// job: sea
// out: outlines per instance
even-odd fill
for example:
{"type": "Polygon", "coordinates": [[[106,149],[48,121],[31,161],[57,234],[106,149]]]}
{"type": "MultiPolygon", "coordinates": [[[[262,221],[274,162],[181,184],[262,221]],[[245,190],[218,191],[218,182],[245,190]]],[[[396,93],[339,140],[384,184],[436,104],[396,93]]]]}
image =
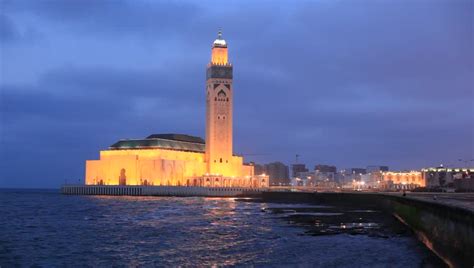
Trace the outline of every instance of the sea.
{"type": "MultiPolygon", "coordinates": [[[[342,233],[323,235],[308,235],[304,226],[288,221],[284,214],[270,212],[276,207],[283,205],[230,198],[178,197],[79,196],[60,195],[59,190],[25,190],[3,189],[0,193],[0,267],[22,266],[57,267],[69,266],[94,267],[129,266],[229,266],[284,267],[288,266],[311,267],[414,267],[433,266],[433,254],[412,235],[402,235],[376,236],[360,234],[342,233]]],[[[325,217],[325,213],[315,213],[320,217],[325,217]]],[[[286,212],[295,213],[289,206],[286,212]]]]}

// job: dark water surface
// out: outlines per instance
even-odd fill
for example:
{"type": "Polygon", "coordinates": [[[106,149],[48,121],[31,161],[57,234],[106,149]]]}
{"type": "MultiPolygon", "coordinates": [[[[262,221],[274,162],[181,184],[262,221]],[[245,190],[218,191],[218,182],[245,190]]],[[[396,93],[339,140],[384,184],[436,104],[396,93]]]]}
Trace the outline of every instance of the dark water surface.
{"type": "MultiPolygon", "coordinates": [[[[290,205],[237,201],[231,198],[165,197],[63,196],[56,191],[40,190],[0,190],[0,266],[22,265],[59,266],[110,266],[123,265],[130,266],[153,265],[167,266],[186,265],[246,265],[265,266],[306,264],[311,266],[364,267],[417,267],[432,263],[433,254],[411,235],[400,235],[376,236],[361,234],[338,233],[329,235],[307,235],[304,227],[296,225],[285,219],[284,213],[299,213],[294,204],[290,205]]],[[[328,212],[323,205],[320,213],[317,206],[312,208],[309,215],[317,217],[333,217],[341,214],[328,212]]],[[[384,222],[372,222],[361,227],[373,228],[384,222]]],[[[362,207],[357,213],[365,212],[362,207]]]]}

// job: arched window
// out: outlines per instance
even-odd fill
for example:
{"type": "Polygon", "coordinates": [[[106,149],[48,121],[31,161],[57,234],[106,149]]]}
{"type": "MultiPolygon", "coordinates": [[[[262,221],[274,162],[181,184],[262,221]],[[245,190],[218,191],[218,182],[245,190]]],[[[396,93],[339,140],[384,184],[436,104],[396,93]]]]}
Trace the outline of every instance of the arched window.
{"type": "Polygon", "coordinates": [[[218,95],[219,100],[224,101],[226,98],[226,92],[225,94],[224,90],[220,90],[217,95],[218,95]]]}

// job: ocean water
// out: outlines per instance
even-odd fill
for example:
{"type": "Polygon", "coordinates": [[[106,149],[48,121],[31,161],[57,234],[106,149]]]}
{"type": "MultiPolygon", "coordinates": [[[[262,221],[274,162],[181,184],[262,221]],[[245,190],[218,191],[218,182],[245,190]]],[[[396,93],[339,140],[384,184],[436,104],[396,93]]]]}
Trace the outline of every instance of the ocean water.
{"type": "MultiPolygon", "coordinates": [[[[178,265],[187,266],[238,265],[245,266],[284,266],[288,265],[334,267],[418,267],[426,265],[428,259],[432,258],[432,253],[411,235],[383,237],[345,234],[309,236],[305,235],[304,228],[284,220],[278,215],[267,212],[276,204],[252,202],[243,202],[232,198],[172,197],[69,196],[60,195],[58,190],[0,190],[0,267],[18,266],[174,266],[178,265]]],[[[324,217],[323,213],[314,215],[324,217]]]]}

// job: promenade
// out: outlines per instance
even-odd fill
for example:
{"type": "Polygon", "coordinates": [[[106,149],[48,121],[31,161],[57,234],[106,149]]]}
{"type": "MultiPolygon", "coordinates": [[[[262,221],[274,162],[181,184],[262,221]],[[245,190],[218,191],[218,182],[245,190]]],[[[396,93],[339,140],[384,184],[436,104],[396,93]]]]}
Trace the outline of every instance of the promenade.
{"type": "MultiPolygon", "coordinates": [[[[432,193],[410,192],[406,192],[406,198],[411,198],[419,200],[432,202],[441,204],[449,206],[462,208],[470,211],[474,213],[474,193],[432,193]]],[[[395,193],[383,193],[389,195],[395,195],[399,196],[403,194],[400,191],[395,193]]]]}
{"type": "MultiPolygon", "coordinates": [[[[458,193],[436,192],[411,192],[407,191],[405,197],[430,202],[437,203],[454,207],[459,207],[474,212],[474,192],[468,193],[458,193]]],[[[394,196],[403,196],[403,192],[386,192],[364,191],[335,190],[330,188],[304,187],[274,186],[270,187],[270,191],[275,192],[281,191],[282,192],[288,191],[293,192],[304,192],[333,193],[349,193],[372,194],[382,194],[394,196]]]]}

